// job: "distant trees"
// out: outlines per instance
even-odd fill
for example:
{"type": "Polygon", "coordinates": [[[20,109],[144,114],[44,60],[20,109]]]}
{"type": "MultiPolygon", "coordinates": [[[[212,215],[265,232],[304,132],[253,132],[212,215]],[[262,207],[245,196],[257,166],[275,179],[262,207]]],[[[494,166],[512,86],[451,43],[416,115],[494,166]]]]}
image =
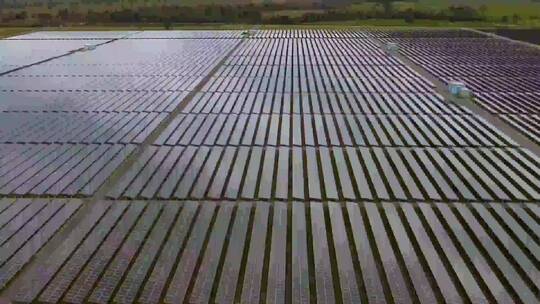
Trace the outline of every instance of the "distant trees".
{"type": "Polygon", "coordinates": [[[478,21],[482,19],[479,14],[478,11],[471,7],[467,6],[452,6],[449,8],[450,14],[450,21],[478,21]]]}
{"type": "Polygon", "coordinates": [[[377,0],[374,2],[376,2],[380,5],[381,5],[384,11],[385,16],[388,18],[392,17],[393,13],[393,2],[398,2],[394,0],[377,0]]]}
{"type": "MultiPolygon", "coordinates": [[[[94,12],[89,12],[87,17],[87,22],[91,23],[108,22],[134,23],[141,22],[150,22],[163,24],[164,28],[171,28],[173,23],[237,23],[260,23],[262,20],[261,12],[253,7],[236,7],[224,5],[223,6],[217,5],[196,7],[186,6],[170,6],[162,5],[160,6],[143,6],[135,8],[129,8],[125,7],[121,10],[111,12],[106,15],[94,12]]],[[[128,0],[132,2],[137,0],[128,0]]]]}
{"type": "Polygon", "coordinates": [[[486,18],[487,10],[488,12],[488,7],[484,4],[482,5],[478,8],[478,10],[481,16],[485,19],[486,18]]]}
{"type": "Polygon", "coordinates": [[[384,10],[385,14],[387,17],[391,17],[392,16],[393,8],[393,2],[395,2],[396,1],[388,0],[380,0],[382,6],[384,10]]]}
{"type": "Polygon", "coordinates": [[[409,9],[405,11],[404,21],[407,23],[414,23],[415,19],[415,16],[414,11],[415,10],[409,9]]]}
{"type": "Polygon", "coordinates": [[[164,22],[164,26],[165,30],[170,30],[172,27],[172,23],[170,19],[168,17],[164,22]]]}
{"type": "MultiPolygon", "coordinates": [[[[392,4],[392,8],[373,10],[363,10],[333,9],[322,12],[315,12],[307,13],[297,19],[288,20],[296,23],[305,22],[322,22],[354,20],[359,20],[375,18],[379,19],[384,18],[401,19],[408,23],[413,23],[417,20],[423,19],[427,20],[456,21],[476,21],[485,20],[480,11],[468,6],[452,6],[446,9],[440,10],[418,10],[411,7],[404,10],[397,10],[393,3],[397,1],[387,1],[386,5],[392,4]]],[[[276,18],[271,20],[265,20],[266,22],[279,23],[280,20],[276,18]]]]}
{"type": "Polygon", "coordinates": [[[48,26],[52,24],[51,23],[53,20],[53,15],[49,13],[41,13],[37,14],[37,16],[38,19],[40,24],[48,26]]]}
{"type": "Polygon", "coordinates": [[[27,17],[28,16],[26,11],[21,11],[23,12],[20,12],[16,14],[15,15],[15,19],[18,20],[25,20],[27,17]]]}
{"type": "MultiPolygon", "coordinates": [[[[367,2],[377,3],[364,9],[352,9],[346,6],[315,10],[297,11],[293,14],[271,13],[291,9],[283,4],[268,3],[257,6],[252,4],[244,5],[210,5],[188,6],[170,5],[166,3],[179,3],[175,1],[161,0],[98,0],[109,4],[119,3],[120,9],[112,7],[108,10],[89,10],[84,13],[84,4],[74,7],[59,9],[56,14],[49,16],[46,9],[42,15],[32,14],[32,23],[37,19],[42,24],[79,22],[86,22],[91,24],[112,22],[131,23],[148,22],[162,24],[164,28],[169,29],[175,23],[254,23],[287,24],[317,22],[328,22],[371,19],[400,19],[410,24],[422,19],[448,21],[455,22],[488,20],[488,6],[484,5],[476,8],[464,5],[456,5],[440,10],[432,10],[418,9],[413,6],[409,6],[405,9],[397,5],[395,0],[372,0],[367,2]]],[[[523,21],[519,15],[503,16],[500,20],[505,23],[519,23],[523,21]]],[[[8,16],[10,20],[25,20],[28,16],[15,12],[8,16]]],[[[80,0],[84,3],[90,3],[97,0],[80,0]]]]}
{"type": "Polygon", "coordinates": [[[67,8],[66,9],[62,9],[58,11],[57,16],[58,19],[62,21],[67,21],[69,18],[69,12],[67,8]]]}

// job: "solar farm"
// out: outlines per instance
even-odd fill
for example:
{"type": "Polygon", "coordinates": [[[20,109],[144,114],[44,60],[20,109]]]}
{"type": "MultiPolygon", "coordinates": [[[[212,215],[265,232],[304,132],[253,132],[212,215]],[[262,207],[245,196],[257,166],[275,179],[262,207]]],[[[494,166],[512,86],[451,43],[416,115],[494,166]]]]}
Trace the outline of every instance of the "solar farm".
{"type": "Polygon", "coordinates": [[[37,32],[0,40],[0,300],[28,303],[519,303],[540,303],[540,48],[467,29],[443,30],[414,29],[404,30],[353,28],[340,30],[311,29],[297,30],[204,31],[37,32]],[[448,83],[462,80],[474,95],[465,101],[446,92],[448,83]],[[384,50],[388,42],[399,45],[398,53],[384,50]]]}

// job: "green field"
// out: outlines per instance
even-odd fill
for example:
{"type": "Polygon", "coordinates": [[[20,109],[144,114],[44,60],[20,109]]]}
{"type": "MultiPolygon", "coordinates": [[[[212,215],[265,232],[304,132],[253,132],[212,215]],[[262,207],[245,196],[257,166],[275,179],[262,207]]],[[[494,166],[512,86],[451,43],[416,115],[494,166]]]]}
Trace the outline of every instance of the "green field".
{"type": "MultiPolygon", "coordinates": [[[[534,2],[526,3],[494,3],[484,2],[476,4],[472,1],[470,1],[474,3],[464,3],[477,9],[481,6],[484,5],[486,9],[485,14],[487,18],[494,18],[499,19],[505,16],[511,16],[516,14],[523,18],[529,19],[531,17],[540,17],[540,2],[532,3],[534,2]]],[[[420,1],[416,4],[408,4],[408,5],[420,10],[433,9],[443,9],[448,7],[448,5],[441,4],[438,0],[437,3],[439,4],[432,3],[428,3],[434,1],[420,1]]]]}
{"type": "Polygon", "coordinates": [[[34,31],[35,30],[34,28],[20,27],[9,27],[5,28],[0,28],[0,38],[4,38],[8,37],[22,34],[34,31]]]}
{"type": "MultiPolygon", "coordinates": [[[[393,13],[402,12],[394,15],[395,19],[369,19],[373,18],[383,18],[390,15],[384,13],[382,6],[372,2],[366,2],[338,8],[327,13],[327,9],[283,9],[279,10],[260,8],[261,12],[260,23],[270,23],[301,24],[305,20],[326,20],[306,24],[321,26],[409,26],[432,27],[469,27],[484,28],[488,27],[531,28],[540,28],[540,2],[531,2],[525,0],[418,0],[416,2],[408,1],[399,1],[393,3],[393,13]],[[460,20],[485,20],[470,22],[452,22],[438,19],[450,19],[453,13],[448,11],[448,7],[456,3],[473,7],[476,11],[471,18],[464,18],[460,20]],[[418,16],[410,23],[405,23],[403,11],[411,10],[425,13],[418,16]],[[433,19],[418,19],[422,16],[433,19]],[[338,17],[331,16],[334,12],[338,17]]],[[[152,0],[145,1],[135,0],[125,0],[111,1],[111,4],[95,3],[90,1],[68,8],[83,13],[90,10],[96,12],[121,10],[122,8],[135,10],[140,9],[144,12],[145,8],[162,5],[152,0]]],[[[94,26],[79,26],[71,27],[68,21],[64,30],[92,29],[103,30],[110,28],[122,30],[145,29],[163,29],[163,24],[157,23],[152,24],[144,23],[144,20],[160,20],[159,18],[143,19],[141,23],[129,24],[113,23],[94,26]]],[[[242,29],[250,26],[248,25],[229,23],[212,23],[208,24],[175,24],[174,28],[189,29],[242,29]]],[[[29,13],[33,15],[34,19],[23,24],[29,25],[50,24],[60,24],[65,21],[50,22],[36,19],[36,13],[41,12],[39,7],[36,11],[29,13]]],[[[201,20],[226,22],[230,16],[221,18],[218,11],[216,18],[204,18],[203,9],[199,8],[196,12],[201,20]]],[[[54,17],[62,7],[58,6],[49,9],[44,6],[42,12],[48,12],[54,17]]],[[[198,4],[219,3],[223,0],[202,0],[198,4]]],[[[160,16],[158,11],[150,10],[146,13],[153,17],[160,16]]],[[[69,21],[76,24],[87,20],[83,17],[69,21]]],[[[242,19],[235,16],[230,21],[253,22],[242,19]]],[[[109,22],[114,19],[103,18],[92,22],[109,22]]],[[[192,5],[195,0],[189,0],[181,5],[192,5]]],[[[12,34],[10,29],[4,34],[0,33],[0,37],[12,34]]]]}
{"type": "MultiPolygon", "coordinates": [[[[491,0],[487,1],[481,0],[472,0],[467,2],[461,0],[459,4],[464,5],[468,5],[478,10],[484,15],[490,25],[499,25],[503,16],[511,17],[515,14],[521,18],[519,25],[524,26],[540,27],[540,2],[530,2],[523,0],[511,0],[507,1],[501,0],[491,0]],[[485,11],[479,9],[483,6],[485,11]]],[[[455,2],[447,0],[419,0],[416,2],[395,2],[393,6],[395,11],[405,11],[409,9],[420,11],[438,11],[446,9],[455,2]]],[[[373,3],[352,4],[349,9],[356,11],[382,10],[383,8],[373,3]]],[[[429,26],[437,22],[424,21],[420,21],[422,25],[429,26]]],[[[443,26],[451,26],[453,25],[443,23],[443,26]]],[[[375,21],[375,23],[380,23],[380,21],[375,21]]]]}

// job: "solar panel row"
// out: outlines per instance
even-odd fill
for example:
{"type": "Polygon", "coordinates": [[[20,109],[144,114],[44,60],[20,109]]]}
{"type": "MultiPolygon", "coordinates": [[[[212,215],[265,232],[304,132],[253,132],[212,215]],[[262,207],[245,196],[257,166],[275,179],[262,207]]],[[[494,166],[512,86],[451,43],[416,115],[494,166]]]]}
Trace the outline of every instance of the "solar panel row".
{"type": "Polygon", "coordinates": [[[32,91],[17,92],[0,92],[0,98],[2,102],[0,105],[0,111],[5,112],[34,112],[38,113],[45,112],[101,112],[105,113],[116,112],[130,112],[141,113],[146,112],[169,113],[173,111],[190,92],[150,91],[117,91],[113,92],[107,91],[98,91],[92,92],[84,91],[74,92],[42,91],[38,92],[32,91]]]}
{"type": "Polygon", "coordinates": [[[501,114],[500,117],[511,125],[525,134],[527,134],[530,138],[536,142],[540,142],[540,114],[501,114]]]}
{"type": "Polygon", "coordinates": [[[282,57],[291,59],[288,64],[296,64],[295,60],[330,60],[333,58],[346,61],[337,61],[340,63],[345,63],[349,60],[385,60],[390,63],[398,63],[391,58],[371,58],[368,56],[381,56],[384,52],[371,39],[327,39],[330,37],[322,37],[314,39],[304,39],[300,38],[294,39],[289,38],[283,39],[250,39],[245,41],[228,60],[233,60],[238,57],[245,58],[249,56],[277,58],[282,57]],[[351,58],[352,55],[357,58],[351,58]]]}
{"type": "Polygon", "coordinates": [[[468,87],[476,93],[475,101],[510,124],[536,142],[540,144],[540,123],[538,119],[540,100],[537,95],[540,91],[540,49],[521,44],[476,33],[470,37],[458,37],[441,35],[431,39],[431,31],[414,31],[414,39],[410,39],[408,34],[396,35],[381,40],[399,42],[403,54],[446,83],[452,80],[464,81],[468,87]],[[512,115],[517,112],[521,115],[512,115]]]}
{"type": "MultiPolygon", "coordinates": [[[[413,30],[405,28],[400,28],[398,27],[391,30],[387,30],[382,28],[370,28],[370,37],[383,38],[425,38],[438,39],[442,40],[446,38],[467,38],[471,39],[476,38],[484,38],[484,35],[477,32],[465,30],[455,29],[433,28],[422,30],[413,30]]],[[[415,40],[411,40],[412,43],[415,40]]]]}
{"type": "MultiPolygon", "coordinates": [[[[0,77],[0,87],[3,91],[0,122],[0,144],[7,147],[2,150],[2,161],[6,163],[1,180],[0,193],[8,195],[38,195],[91,196],[113,172],[134,150],[137,144],[141,144],[202,80],[222,58],[237,42],[233,40],[196,40],[184,39],[168,43],[160,40],[145,49],[137,48],[146,44],[142,42],[133,44],[124,39],[100,46],[92,51],[75,53],[0,77]],[[163,74],[151,75],[113,74],[117,65],[108,65],[112,62],[129,70],[141,71],[147,67],[153,67],[154,72],[173,61],[175,70],[183,70],[182,76],[163,74]],[[128,59],[123,64],[118,58],[128,59]],[[122,53],[129,56],[117,56],[122,53]]],[[[31,35],[31,40],[9,40],[14,44],[44,43],[31,35]]],[[[75,40],[67,43],[81,43],[75,40]]]]}
{"type": "Polygon", "coordinates": [[[428,147],[451,146],[473,146],[484,147],[517,145],[507,137],[482,120],[474,116],[439,115],[435,117],[431,115],[358,115],[298,114],[182,114],[176,117],[154,144],[161,145],[201,145],[236,146],[240,145],[251,146],[424,146],[428,147]]]}
{"type": "MultiPolygon", "coordinates": [[[[479,172],[487,173],[483,182],[489,184],[511,171],[511,175],[518,176],[522,171],[516,163],[499,168],[491,163],[501,161],[491,152],[507,154],[509,150],[471,149],[438,149],[442,147],[513,147],[515,143],[463,108],[445,103],[436,96],[431,84],[419,76],[414,78],[416,86],[394,88],[398,93],[381,95],[384,86],[405,79],[393,73],[380,73],[380,83],[386,84],[373,87],[374,94],[326,94],[326,88],[342,91],[343,78],[338,77],[343,70],[359,73],[385,69],[389,67],[414,75],[418,75],[396,59],[385,54],[374,52],[372,65],[333,66],[336,72],[319,77],[310,77],[328,69],[324,63],[307,66],[294,65],[291,59],[301,50],[314,48],[304,46],[303,39],[284,39],[280,38],[268,43],[261,39],[248,39],[228,57],[261,58],[260,54],[275,60],[266,64],[249,60],[241,64],[227,59],[220,70],[242,67],[248,69],[273,70],[268,77],[232,76],[212,77],[184,109],[163,131],[153,144],[172,147],[148,147],[121,179],[121,184],[110,193],[110,197],[147,198],[198,198],[307,199],[417,199],[488,199],[474,194],[455,192],[448,196],[430,193],[425,188],[414,195],[406,194],[404,180],[417,179],[420,183],[412,182],[413,187],[427,187],[423,180],[459,180],[459,185],[439,188],[459,189],[465,184],[454,174],[458,171],[472,177],[479,172]],[[399,112],[412,102],[422,106],[424,115],[339,115],[334,113],[347,112],[374,112],[377,106],[394,104],[392,108],[399,112]],[[308,79],[306,89],[310,94],[288,94],[284,82],[289,79],[308,79]],[[378,183],[390,185],[399,195],[384,193],[372,195],[367,184],[380,188],[378,183]],[[301,71],[298,75],[305,73],[304,77],[283,77],[288,71],[301,71]],[[377,147],[401,147],[423,147],[426,149],[377,149],[377,147]],[[455,111],[461,115],[434,115],[442,111],[455,111]],[[436,168],[455,168],[450,176],[436,168]],[[440,157],[445,153],[449,159],[429,157],[440,157]],[[310,185],[313,192],[303,185],[310,185]],[[368,146],[375,149],[360,148],[368,146]]],[[[362,47],[369,50],[375,48],[370,39],[336,39],[342,48],[362,47]]],[[[516,198],[511,190],[490,196],[496,200],[511,200],[516,198]]],[[[518,194],[522,199],[536,199],[537,186],[531,180],[531,194],[518,194]]],[[[535,156],[529,159],[531,166],[526,172],[534,172],[539,163],[535,156]]],[[[354,57],[354,53],[344,52],[344,57],[354,57]]]]}
{"type": "Polygon", "coordinates": [[[237,30],[199,30],[165,31],[151,31],[145,30],[134,34],[129,37],[131,39],[198,39],[230,39],[241,38],[243,31],[237,30]]]}
{"type": "Polygon", "coordinates": [[[134,145],[82,144],[28,144],[24,145],[12,144],[2,144],[2,152],[0,174],[0,194],[23,195],[27,194],[36,195],[51,195],[84,196],[92,195],[105,181],[109,176],[134,150],[134,145]]]}
{"type": "MultiPolygon", "coordinates": [[[[535,303],[540,273],[535,265],[538,260],[540,229],[536,220],[540,214],[537,204],[461,204],[326,203],[322,203],[206,202],[193,201],[180,203],[101,201],[87,206],[85,214],[76,229],[68,231],[66,239],[44,259],[44,267],[31,267],[19,278],[15,300],[26,302],[37,300],[44,302],[99,303],[115,302],[176,303],[184,301],[199,302],[244,303],[300,301],[334,301],[337,297],[346,303],[383,303],[389,301],[399,303],[438,302],[512,302],[535,303]]],[[[40,212],[49,215],[61,202],[39,203],[40,212]]],[[[2,266],[5,270],[18,262],[9,260],[2,266]]],[[[27,202],[9,203],[11,210],[27,202]]],[[[62,207],[75,209],[74,202],[62,207]]],[[[13,240],[22,238],[22,232],[18,232],[13,240]]],[[[50,231],[44,225],[40,231],[50,231]]]]}
{"type": "Polygon", "coordinates": [[[53,41],[72,40],[114,39],[128,38],[131,39],[207,39],[230,38],[240,38],[243,31],[235,30],[228,31],[224,30],[217,31],[213,30],[202,30],[166,31],[154,31],[150,30],[140,31],[114,31],[39,31],[7,38],[4,39],[9,40],[49,40],[53,41]]]}
{"type": "Polygon", "coordinates": [[[37,63],[51,58],[68,54],[73,51],[81,48],[88,43],[95,43],[95,44],[108,42],[110,40],[86,41],[85,40],[73,41],[16,41],[0,39],[0,74],[6,73],[21,67],[37,63]]]}
{"type": "Polygon", "coordinates": [[[36,77],[124,77],[158,77],[171,76],[169,77],[203,76],[207,75],[212,68],[204,63],[197,64],[193,63],[180,69],[178,67],[180,59],[173,65],[167,65],[147,63],[135,64],[126,63],[122,64],[100,63],[90,63],[86,64],[82,61],[80,64],[68,63],[56,63],[53,61],[35,66],[33,66],[10,73],[6,76],[17,77],[25,76],[36,77]]]}
{"type": "Polygon", "coordinates": [[[481,101],[483,107],[492,113],[513,114],[529,114],[540,113],[540,93],[478,93],[476,97],[477,100],[481,101]]]}
{"type": "Polygon", "coordinates": [[[321,38],[329,39],[340,38],[367,38],[371,37],[371,33],[367,30],[360,30],[353,28],[349,29],[310,29],[302,30],[286,29],[252,30],[250,38],[261,39],[281,39],[300,38],[304,39],[321,38]]]}
{"type": "Polygon", "coordinates": [[[342,148],[312,147],[298,148],[191,146],[150,147],[122,177],[120,182],[108,196],[115,198],[122,197],[133,199],[141,198],[184,199],[194,198],[233,199],[262,199],[351,200],[371,199],[430,200],[539,200],[539,168],[537,159],[516,149],[418,148],[342,148]]]}
{"type": "Polygon", "coordinates": [[[460,65],[456,64],[448,68],[448,66],[442,65],[437,67],[429,66],[424,67],[433,74],[448,77],[536,77],[540,75],[540,68],[537,67],[524,65],[520,66],[507,66],[501,65],[497,66],[491,65],[460,65]]]}
{"type": "Polygon", "coordinates": [[[105,76],[83,77],[65,76],[28,77],[11,77],[5,76],[1,81],[0,90],[5,92],[10,91],[111,91],[191,91],[201,81],[202,77],[184,76],[185,77],[171,76],[155,76],[149,77],[119,76],[105,76]]]}
{"type": "Polygon", "coordinates": [[[83,202],[76,200],[53,200],[53,201],[41,199],[36,200],[26,199],[20,199],[16,201],[7,199],[0,199],[0,290],[4,288],[7,284],[53,236],[61,227],[81,206],[83,202]]]}
{"type": "Polygon", "coordinates": [[[197,92],[189,104],[182,109],[182,113],[223,114],[240,114],[244,113],[263,114],[387,114],[470,114],[470,111],[465,108],[446,103],[440,95],[432,93],[328,93],[239,93],[217,92],[197,92]]]}
{"type": "Polygon", "coordinates": [[[97,39],[117,39],[130,36],[137,32],[133,31],[38,31],[20,35],[6,38],[4,39],[11,40],[54,40],[58,41],[76,39],[88,40],[97,39]]]}
{"type": "Polygon", "coordinates": [[[145,113],[141,112],[121,113],[107,113],[98,112],[94,113],[0,113],[0,143],[36,143],[40,144],[61,143],[108,143],[141,144],[148,136],[165,117],[167,113],[145,113]]]}

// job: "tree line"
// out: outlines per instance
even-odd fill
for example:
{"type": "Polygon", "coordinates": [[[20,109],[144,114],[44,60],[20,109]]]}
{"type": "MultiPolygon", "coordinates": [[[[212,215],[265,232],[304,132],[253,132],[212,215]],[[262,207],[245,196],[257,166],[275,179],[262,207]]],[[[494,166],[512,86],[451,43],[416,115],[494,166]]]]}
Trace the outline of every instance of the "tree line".
{"type": "MultiPolygon", "coordinates": [[[[427,11],[410,8],[405,10],[393,10],[392,1],[382,0],[373,9],[361,10],[354,10],[346,7],[338,8],[330,8],[315,11],[311,10],[292,16],[285,14],[264,14],[270,12],[276,12],[284,8],[277,6],[265,6],[245,5],[241,6],[225,5],[186,6],[168,5],[164,4],[158,5],[136,7],[132,5],[112,11],[95,11],[91,9],[84,10],[84,5],[80,5],[77,9],[62,8],[53,13],[44,8],[43,12],[38,13],[30,18],[38,25],[54,25],[72,23],[85,23],[89,24],[108,23],[161,23],[164,27],[169,28],[175,23],[231,23],[254,24],[295,24],[317,22],[329,22],[374,19],[401,19],[413,24],[417,19],[430,20],[437,20],[454,22],[461,21],[485,21],[489,18],[486,16],[487,6],[476,8],[469,6],[451,6],[445,9],[427,11]]],[[[23,11],[9,15],[3,14],[3,23],[11,21],[23,21],[31,16],[23,11]]],[[[499,21],[507,23],[517,23],[521,21],[520,17],[516,15],[502,17],[499,21]]]]}

